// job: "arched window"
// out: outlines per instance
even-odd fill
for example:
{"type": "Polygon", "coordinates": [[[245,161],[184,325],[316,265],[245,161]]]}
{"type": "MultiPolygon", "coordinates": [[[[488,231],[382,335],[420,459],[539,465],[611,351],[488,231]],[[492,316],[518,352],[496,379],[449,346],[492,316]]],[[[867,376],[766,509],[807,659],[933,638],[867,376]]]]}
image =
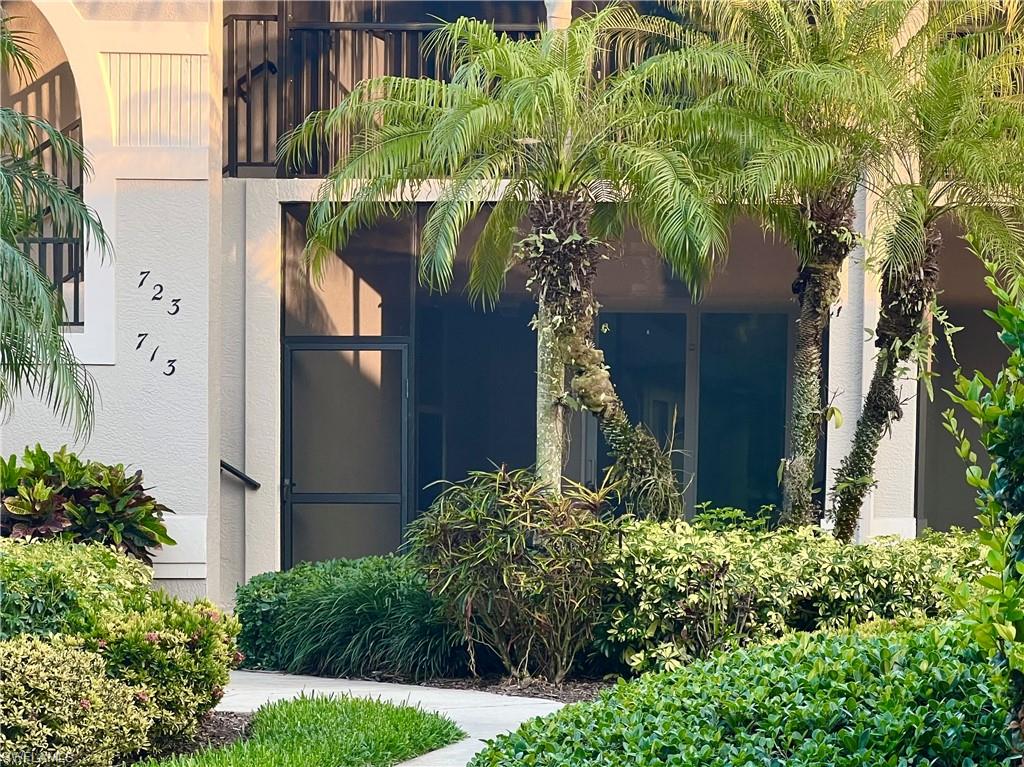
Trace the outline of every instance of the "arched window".
{"type": "MultiPolygon", "coordinates": [[[[22,0],[9,0],[4,7],[13,27],[26,33],[36,64],[35,78],[26,82],[19,72],[13,70],[0,73],[0,93],[3,105],[44,120],[78,143],[82,141],[82,122],[77,90],[65,50],[48,22],[33,3],[22,0]]],[[[35,229],[21,238],[24,250],[40,267],[64,298],[66,325],[79,326],[84,325],[84,250],[82,237],[55,232],[50,218],[44,216],[35,229]]],[[[41,140],[34,153],[40,165],[50,174],[81,195],[83,190],[84,172],[79,162],[62,162],[48,142],[41,140]]]]}

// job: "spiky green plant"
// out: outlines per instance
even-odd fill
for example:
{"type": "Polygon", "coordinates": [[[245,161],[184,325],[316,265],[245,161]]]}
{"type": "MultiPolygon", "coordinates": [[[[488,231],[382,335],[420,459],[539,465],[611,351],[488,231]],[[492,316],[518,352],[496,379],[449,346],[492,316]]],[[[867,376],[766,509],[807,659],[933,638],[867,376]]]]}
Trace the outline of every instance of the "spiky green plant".
{"type": "Polygon", "coordinates": [[[897,380],[916,362],[926,378],[932,340],[932,320],[942,253],[941,219],[954,219],[963,229],[974,251],[1002,271],[1024,272],[1024,110],[1020,72],[1024,71],[1023,36],[997,17],[975,33],[941,41],[895,95],[900,108],[896,133],[904,139],[893,147],[893,163],[879,168],[877,211],[880,235],[881,306],[875,333],[876,363],[850,449],[837,472],[832,494],[836,537],[849,542],[856,529],[863,500],[870,487],[880,439],[903,414],[897,380]]]}
{"type": "Polygon", "coordinates": [[[544,30],[537,39],[516,41],[495,33],[489,23],[465,18],[443,26],[429,40],[438,55],[452,64],[451,82],[379,76],[360,83],[335,109],[313,114],[284,141],[284,155],[290,162],[307,163],[321,146],[353,130],[353,147],[328,175],[312,207],[309,222],[309,251],[315,265],[344,246],[354,230],[413,206],[408,201],[427,190],[436,194],[422,230],[420,273],[422,282],[443,290],[451,284],[457,243],[467,224],[492,201],[493,207],[470,255],[469,294],[475,301],[493,305],[514,262],[525,261],[538,307],[535,322],[538,344],[537,459],[540,474],[551,489],[560,487],[565,445],[562,410],[573,402],[595,414],[614,456],[628,458],[625,495],[636,512],[676,515],[682,506],[669,457],[646,428],[630,423],[592,330],[599,307],[592,286],[607,241],[624,222],[635,226],[697,293],[726,245],[728,213],[713,182],[729,151],[698,135],[686,142],[673,127],[697,90],[747,77],[746,63],[729,54],[728,46],[703,39],[666,20],[646,17],[625,6],[613,6],[574,21],[566,30],[544,30]],[[609,49],[637,59],[653,38],[670,39],[680,47],[657,67],[600,72],[598,64],[609,49]],[[691,85],[691,97],[670,104],[655,95],[655,81],[667,74],[691,85]],[[568,392],[564,383],[566,366],[571,374],[568,392]]]}
{"type": "MultiPolygon", "coordinates": [[[[108,241],[97,215],[85,205],[80,195],[45,170],[39,160],[39,148],[47,144],[60,165],[78,164],[88,172],[88,161],[81,146],[44,120],[21,113],[9,107],[0,107],[0,411],[9,415],[15,401],[25,393],[44,400],[64,423],[73,426],[79,434],[86,434],[91,427],[95,385],[87,370],[76,358],[63,332],[64,307],[62,298],[36,264],[23,251],[19,240],[34,233],[43,222],[55,237],[80,237],[106,252],[108,241]]],[[[35,76],[34,56],[28,36],[10,27],[10,18],[0,12],[0,68],[16,73],[24,82],[35,76]]]]}

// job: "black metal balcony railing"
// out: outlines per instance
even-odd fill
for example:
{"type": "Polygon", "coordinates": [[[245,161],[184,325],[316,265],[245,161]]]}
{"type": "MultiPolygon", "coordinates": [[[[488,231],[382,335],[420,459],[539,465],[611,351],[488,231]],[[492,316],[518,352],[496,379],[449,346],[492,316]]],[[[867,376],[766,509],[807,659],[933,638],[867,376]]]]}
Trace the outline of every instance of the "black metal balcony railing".
{"type": "MultiPolygon", "coordinates": [[[[278,139],[314,111],[331,108],[362,79],[385,74],[413,77],[445,77],[435,57],[424,50],[423,41],[437,24],[423,23],[305,22],[281,26],[276,14],[242,14],[225,17],[225,112],[227,121],[224,175],[286,175],[275,159],[278,139]]],[[[336,146],[323,147],[310,164],[294,175],[323,177],[347,146],[350,138],[345,136],[336,146]]],[[[536,35],[537,27],[531,24],[502,24],[496,29],[518,39],[536,35]]]]}
{"type": "MultiPolygon", "coordinates": [[[[48,212],[44,211],[33,233],[19,238],[23,253],[37,264],[42,272],[51,280],[55,291],[63,297],[66,326],[82,326],[84,322],[83,301],[84,261],[83,236],[58,236],[48,212]]],[[[42,168],[55,177],[60,179],[72,190],[81,196],[83,189],[84,172],[80,162],[63,162],[48,140],[39,145],[32,153],[42,168]]],[[[60,131],[81,145],[82,139],[82,126],[79,118],[60,131]]]]}

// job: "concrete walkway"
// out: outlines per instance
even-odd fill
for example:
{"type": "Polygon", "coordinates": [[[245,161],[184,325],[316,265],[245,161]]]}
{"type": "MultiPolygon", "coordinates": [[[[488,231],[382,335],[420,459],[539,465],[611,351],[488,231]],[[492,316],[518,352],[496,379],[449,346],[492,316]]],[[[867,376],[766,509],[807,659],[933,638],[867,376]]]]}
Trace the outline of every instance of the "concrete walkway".
{"type": "Polygon", "coordinates": [[[477,691],[446,689],[355,680],[325,678],[265,672],[235,671],[223,698],[217,708],[223,711],[250,712],[268,702],[298,697],[300,693],[343,694],[409,704],[446,715],[458,724],[469,737],[463,741],[403,763],[401,767],[463,767],[484,745],[483,740],[514,729],[528,719],[554,712],[563,705],[559,702],[530,698],[506,696],[477,691]]]}

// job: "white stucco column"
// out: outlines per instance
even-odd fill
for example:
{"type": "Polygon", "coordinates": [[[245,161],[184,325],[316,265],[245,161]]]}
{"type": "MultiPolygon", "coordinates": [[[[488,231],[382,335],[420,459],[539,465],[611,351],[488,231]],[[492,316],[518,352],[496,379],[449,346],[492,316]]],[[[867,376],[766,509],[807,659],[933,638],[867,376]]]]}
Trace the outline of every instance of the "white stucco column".
{"type": "Polygon", "coordinates": [[[571,21],[572,15],[572,5],[571,0],[545,0],[548,27],[551,29],[563,29],[567,27],[571,21]]]}
{"type": "MultiPolygon", "coordinates": [[[[837,429],[830,424],[827,428],[826,463],[826,492],[830,492],[841,464],[850,448],[865,395],[869,387],[877,352],[872,335],[879,315],[880,287],[878,275],[866,268],[864,246],[860,245],[851,254],[844,269],[840,309],[834,314],[829,330],[828,393],[843,415],[843,426],[837,429]]],[[[903,418],[894,424],[890,435],[882,438],[875,464],[876,487],[865,497],[856,538],[862,540],[881,535],[899,535],[912,538],[916,533],[915,505],[917,412],[916,399],[916,377],[911,377],[898,383],[904,404],[903,418]]],[[[856,196],[855,229],[871,237],[871,196],[861,189],[856,196]]]]}

